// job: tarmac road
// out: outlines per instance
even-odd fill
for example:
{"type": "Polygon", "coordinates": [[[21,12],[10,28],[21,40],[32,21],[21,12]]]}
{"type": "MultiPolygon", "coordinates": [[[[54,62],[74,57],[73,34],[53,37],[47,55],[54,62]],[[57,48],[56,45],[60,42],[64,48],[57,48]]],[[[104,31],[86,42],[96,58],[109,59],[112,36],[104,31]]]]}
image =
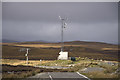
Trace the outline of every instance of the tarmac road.
{"type": "Polygon", "coordinates": [[[29,76],[29,80],[31,78],[31,79],[44,80],[90,80],[90,79],[83,75],[78,72],[43,72],[45,73],[40,73],[34,76],[30,77],[29,76]]]}
{"type": "Polygon", "coordinates": [[[35,67],[43,68],[47,68],[51,69],[49,68],[54,69],[67,69],[71,67],[67,67],[57,66],[36,66],[35,67]]]}

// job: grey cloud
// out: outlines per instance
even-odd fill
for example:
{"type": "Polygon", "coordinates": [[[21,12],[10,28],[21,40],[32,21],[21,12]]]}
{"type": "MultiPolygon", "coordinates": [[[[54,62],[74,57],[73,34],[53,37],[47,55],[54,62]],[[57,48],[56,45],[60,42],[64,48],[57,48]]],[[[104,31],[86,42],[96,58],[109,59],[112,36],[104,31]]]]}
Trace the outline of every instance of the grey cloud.
{"type": "Polygon", "coordinates": [[[5,3],[4,1],[3,6],[3,30],[2,28],[3,34],[3,38],[19,40],[39,40],[56,41],[60,41],[60,35],[61,25],[60,21],[58,17],[59,15],[68,17],[68,22],[67,20],[68,25],[66,29],[64,31],[64,40],[68,41],[71,40],[81,40],[96,41],[112,43],[117,43],[118,41],[118,3],[112,2],[85,2],[87,3],[83,2],[73,3],[75,2],[67,3],[51,3],[46,3],[42,2],[34,3],[36,2],[28,3],[23,2],[13,3],[15,2],[5,3]]]}

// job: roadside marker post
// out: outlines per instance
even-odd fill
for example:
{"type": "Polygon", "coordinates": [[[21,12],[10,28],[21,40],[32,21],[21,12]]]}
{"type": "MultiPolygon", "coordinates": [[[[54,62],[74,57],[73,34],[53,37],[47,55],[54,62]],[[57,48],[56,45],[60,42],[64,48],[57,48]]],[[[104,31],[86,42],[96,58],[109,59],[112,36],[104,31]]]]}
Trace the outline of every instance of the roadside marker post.
{"type": "Polygon", "coordinates": [[[26,52],[26,63],[28,66],[28,55],[29,49],[27,47],[26,52]]]}
{"type": "Polygon", "coordinates": [[[28,55],[30,48],[22,48],[18,51],[22,52],[20,51],[26,51],[25,58],[26,56],[26,63],[28,66],[28,59],[29,61],[28,55]]]}
{"type": "Polygon", "coordinates": [[[42,64],[42,60],[40,58],[40,64],[42,64]]]}

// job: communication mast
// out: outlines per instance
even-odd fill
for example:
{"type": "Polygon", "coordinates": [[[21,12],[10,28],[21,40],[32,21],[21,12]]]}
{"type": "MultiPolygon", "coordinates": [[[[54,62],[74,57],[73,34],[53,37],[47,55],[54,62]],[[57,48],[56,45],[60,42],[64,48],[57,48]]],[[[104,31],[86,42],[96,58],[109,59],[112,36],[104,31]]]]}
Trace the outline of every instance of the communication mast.
{"type": "Polygon", "coordinates": [[[67,24],[66,22],[67,18],[61,18],[61,16],[59,16],[59,20],[60,19],[62,24],[61,27],[61,52],[65,51],[64,50],[64,46],[63,37],[64,37],[63,35],[64,31],[63,33],[64,30],[62,29],[66,28],[67,24]]]}
{"type": "Polygon", "coordinates": [[[61,16],[59,16],[60,19],[62,24],[61,27],[61,51],[58,53],[61,55],[58,56],[58,60],[68,60],[68,52],[64,52],[64,45],[63,36],[64,38],[63,33],[65,26],[66,28],[67,23],[66,22],[67,18],[61,18],[61,16]]]}

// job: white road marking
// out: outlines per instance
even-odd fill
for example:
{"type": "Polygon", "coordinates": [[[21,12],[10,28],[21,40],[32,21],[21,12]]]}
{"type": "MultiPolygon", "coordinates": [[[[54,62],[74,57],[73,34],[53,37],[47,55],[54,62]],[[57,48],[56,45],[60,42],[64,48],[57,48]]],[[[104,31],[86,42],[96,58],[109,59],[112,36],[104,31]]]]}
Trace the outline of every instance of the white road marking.
{"type": "Polygon", "coordinates": [[[49,73],[48,71],[48,76],[49,76],[51,80],[53,80],[52,76],[49,74],[49,73]]]}
{"type": "Polygon", "coordinates": [[[78,72],[76,72],[77,74],[89,80],[92,80],[87,77],[83,75],[78,72]]]}

